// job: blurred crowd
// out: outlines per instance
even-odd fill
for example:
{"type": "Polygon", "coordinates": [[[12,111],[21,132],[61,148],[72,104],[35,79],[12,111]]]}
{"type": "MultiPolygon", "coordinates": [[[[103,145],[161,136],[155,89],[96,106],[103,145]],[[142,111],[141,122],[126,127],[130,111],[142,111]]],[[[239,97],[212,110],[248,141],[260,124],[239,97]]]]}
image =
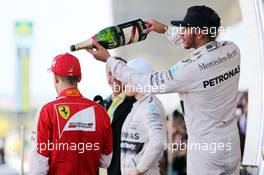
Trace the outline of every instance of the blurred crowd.
{"type": "Polygon", "coordinates": [[[245,139],[247,123],[248,105],[248,92],[240,92],[238,95],[238,102],[236,111],[236,115],[238,119],[238,124],[240,139],[241,149],[241,153],[243,159],[243,152],[245,143],[245,139]]]}

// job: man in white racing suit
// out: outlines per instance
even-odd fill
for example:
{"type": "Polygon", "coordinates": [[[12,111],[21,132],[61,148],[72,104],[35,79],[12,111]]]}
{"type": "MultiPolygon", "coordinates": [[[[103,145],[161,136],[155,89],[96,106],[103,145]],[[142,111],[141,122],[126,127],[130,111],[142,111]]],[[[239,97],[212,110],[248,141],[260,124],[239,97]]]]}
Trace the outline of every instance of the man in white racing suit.
{"type": "MultiPolygon", "coordinates": [[[[129,83],[135,85],[158,87],[159,88],[152,88],[152,93],[167,93],[178,92],[180,97],[183,111],[185,115],[185,119],[188,135],[187,166],[187,175],[238,175],[241,157],[240,152],[240,144],[237,124],[237,120],[235,116],[236,102],[240,72],[240,53],[239,49],[233,42],[227,41],[215,41],[217,35],[211,32],[207,33],[203,31],[214,28],[218,29],[220,25],[220,19],[216,12],[210,8],[205,6],[194,6],[189,8],[183,21],[171,21],[172,25],[181,26],[181,35],[185,49],[195,48],[190,59],[184,60],[177,63],[166,71],[143,74],[131,69],[113,57],[101,46],[97,42],[93,42],[97,50],[87,49],[96,59],[107,63],[107,66],[111,68],[114,76],[125,84],[129,83]]],[[[144,31],[147,33],[153,31],[160,33],[164,33],[168,30],[168,26],[153,20],[147,21],[149,27],[144,31]]]]}
{"type": "MultiPolygon", "coordinates": [[[[154,95],[142,94],[140,87],[132,86],[126,83],[125,88],[125,92],[127,96],[133,96],[136,98],[137,102],[133,104],[133,108],[127,117],[123,125],[121,135],[121,169],[122,175],[136,175],[140,174],[149,175],[160,175],[159,161],[162,157],[164,150],[164,146],[167,140],[166,137],[166,131],[165,114],[164,109],[161,103],[158,98],[154,95]]],[[[128,67],[139,72],[144,73],[148,73],[152,72],[152,68],[146,59],[140,58],[135,59],[131,60],[127,63],[128,67]]]]}

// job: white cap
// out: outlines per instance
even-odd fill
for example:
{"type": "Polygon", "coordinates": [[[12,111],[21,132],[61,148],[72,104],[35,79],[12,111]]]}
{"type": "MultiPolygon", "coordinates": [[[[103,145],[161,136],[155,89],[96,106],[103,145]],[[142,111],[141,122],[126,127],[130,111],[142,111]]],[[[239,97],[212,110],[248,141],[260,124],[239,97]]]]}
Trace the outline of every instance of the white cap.
{"type": "Polygon", "coordinates": [[[127,66],[133,69],[134,69],[140,73],[151,73],[153,70],[151,65],[147,59],[143,58],[136,58],[132,59],[127,62],[127,66]]]}

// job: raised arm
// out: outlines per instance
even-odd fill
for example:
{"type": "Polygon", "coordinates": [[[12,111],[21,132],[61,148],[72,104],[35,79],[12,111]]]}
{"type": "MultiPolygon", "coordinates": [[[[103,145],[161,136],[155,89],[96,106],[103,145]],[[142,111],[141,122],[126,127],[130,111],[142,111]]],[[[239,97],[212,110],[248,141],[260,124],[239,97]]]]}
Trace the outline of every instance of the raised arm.
{"type": "MultiPolygon", "coordinates": [[[[95,47],[94,49],[85,49],[94,56],[94,58],[100,61],[106,62],[108,67],[110,67],[113,74],[116,79],[120,80],[124,84],[129,84],[140,87],[136,89],[142,89],[144,93],[160,93],[181,92],[185,92],[194,89],[197,85],[197,81],[193,81],[193,74],[197,69],[192,62],[187,60],[185,61],[181,61],[176,64],[167,70],[165,71],[156,71],[149,74],[141,74],[130,68],[125,64],[111,56],[107,50],[95,41],[93,43],[95,47]]],[[[154,29],[149,30],[153,31],[154,29]]]]}

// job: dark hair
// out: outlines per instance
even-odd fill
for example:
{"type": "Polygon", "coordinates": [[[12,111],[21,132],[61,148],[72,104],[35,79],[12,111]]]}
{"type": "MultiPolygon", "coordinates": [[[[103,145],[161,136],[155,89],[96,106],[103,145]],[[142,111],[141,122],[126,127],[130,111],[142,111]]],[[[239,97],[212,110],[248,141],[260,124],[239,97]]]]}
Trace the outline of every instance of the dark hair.
{"type": "Polygon", "coordinates": [[[63,81],[61,82],[69,83],[67,84],[73,85],[79,82],[81,77],[82,76],[59,76],[59,78],[63,81]]]}
{"type": "Polygon", "coordinates": [[[181,114],[178,110],[175,110],[173,113],[173,119],[183,119],[184,120],[183,116],[182,112],[181,114]]]}
{"type": "Polygon", "coordinates": [[[116,59],[121,61],[125,63],[126,63],[128,62],[124,59],[120,57],[116,56],[115,57],[116,59]]]}

